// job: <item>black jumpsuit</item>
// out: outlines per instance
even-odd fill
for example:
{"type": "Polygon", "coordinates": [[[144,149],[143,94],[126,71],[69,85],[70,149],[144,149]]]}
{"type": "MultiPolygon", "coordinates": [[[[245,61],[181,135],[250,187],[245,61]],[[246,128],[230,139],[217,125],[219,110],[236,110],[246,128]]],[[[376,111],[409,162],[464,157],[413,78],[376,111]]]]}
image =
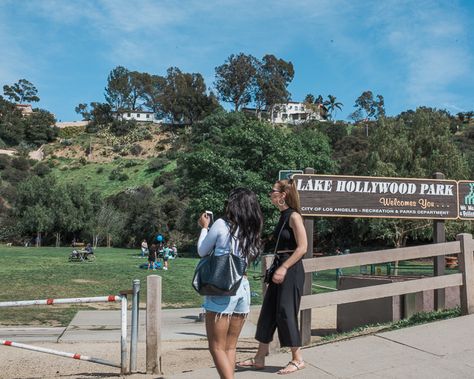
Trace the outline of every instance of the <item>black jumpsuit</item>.
{"type": "MultiPolygon", "coordinates": [[[[298,326],[298,316],[301,297],[303,292],[304,280],[304,271],[302,261],[300,260],[288,269],[284,280],[282,284],[269,283],[262,306],[257,326],[256,336],[256,340],[263,343],[268,343],[272,341],[275,330],[277,329],[281,347],[301,347],[301,338],[298,326]]],[[[292,213],[295,212],[291,207],[281,212],[280,220],[274,231],[275,242],[282,226],[286,219],[286,222],[278,241],[277,251],[288,250],[294,251],[296,248],[296,241],[293,231],[289,225],[289,220],[292,213]]],[[[293,253],[279,253],[280,265],[293,253]]]]}

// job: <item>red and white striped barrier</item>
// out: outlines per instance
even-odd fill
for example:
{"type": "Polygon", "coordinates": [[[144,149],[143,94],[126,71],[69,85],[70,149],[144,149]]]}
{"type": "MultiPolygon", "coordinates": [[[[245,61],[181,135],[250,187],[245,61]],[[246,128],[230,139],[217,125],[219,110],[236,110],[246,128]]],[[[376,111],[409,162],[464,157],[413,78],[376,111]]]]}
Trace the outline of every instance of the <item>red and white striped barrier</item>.
{"type": "Polygon", "coordinates": [[[112,362],[98,358],[96,358],[76,353],[72,353],[64,352],[46,348],[29,345],[6,340],[0,340],[0,344],[2,345],[20,348],[35,351],[56,355],[74,359],[88,361],[101,364],[120,368],[121,366],[112,362]]]}
{"type": "Polygon", "coordinates": [[[108,361],[83,355],[57,351],[55,350],[18,343],[6,340],[0,340],[0,345],[10,346],[20,348],[41,352],[77,359],[83,360],[115,367],[121,368],[121,373],[124,374],[127,372],[127,364],[126,360],[127,354],[127,299],[126,295],[111,295],[109,296],[81,298],[50,299],[40,300],[14,301],[0,302],[0,308],[13,307],[20,307],[40,305],[70,304],[75,303],[115,302],[121,301],[121,364],[118,365],[108,361]]]}
{"type": "Polygon", "coordinates": [[[0,307],[18,307],[23,306],[46,305],[64,304],[81,303],[109,302],[121,301],[121,296],[113,295],[108,296],[99,297],[77,298],[53,299],[52,298],[41,300],[14,301],[4,302],[0,302],[0,307]]]}

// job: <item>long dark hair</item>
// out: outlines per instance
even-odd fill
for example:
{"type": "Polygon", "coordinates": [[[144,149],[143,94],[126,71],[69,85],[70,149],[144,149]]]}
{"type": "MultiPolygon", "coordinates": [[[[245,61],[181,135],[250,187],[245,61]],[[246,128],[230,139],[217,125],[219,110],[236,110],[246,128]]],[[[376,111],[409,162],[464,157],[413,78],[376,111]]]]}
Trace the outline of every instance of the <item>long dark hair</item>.
{"type": "Polygon", "coordinates": [[[249,189],[243,188],[236,188],[230,192],[225,208],[225,217],[230,226],[230,234],[237,239],[241,251],[241,255],[250,260],[255,259],[260,252],[261,246],[261,234],[263,226],[263,215],[255,193],[249,189]],[[238,235],[235,234],[238,228],[238,235]]]}

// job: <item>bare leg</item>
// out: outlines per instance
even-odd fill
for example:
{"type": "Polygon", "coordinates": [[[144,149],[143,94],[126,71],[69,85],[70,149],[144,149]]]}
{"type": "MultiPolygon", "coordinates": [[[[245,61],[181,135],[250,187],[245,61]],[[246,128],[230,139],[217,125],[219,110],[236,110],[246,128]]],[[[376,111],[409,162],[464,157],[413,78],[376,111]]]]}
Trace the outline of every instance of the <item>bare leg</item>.
{"type": "Polygon", "coordinates": [[[239,335],[245,322],[245,315],[233,314],[230,319],[230,323],[227,335],[226,348],[226,352],[228,359],[232,366],[232,369],[235,370],[236,353],[236,349],[239,335]]]}
{"type": "Polygon", "coordinates": [[[213,312],[206,312],[206,329],[210,351],[221,379],[234,379],[234,368],[232,363],[229,359],[227,353],[227,335],[229,330],[230,324],[229,316],[225,315],[220,316],[213,312]]]}

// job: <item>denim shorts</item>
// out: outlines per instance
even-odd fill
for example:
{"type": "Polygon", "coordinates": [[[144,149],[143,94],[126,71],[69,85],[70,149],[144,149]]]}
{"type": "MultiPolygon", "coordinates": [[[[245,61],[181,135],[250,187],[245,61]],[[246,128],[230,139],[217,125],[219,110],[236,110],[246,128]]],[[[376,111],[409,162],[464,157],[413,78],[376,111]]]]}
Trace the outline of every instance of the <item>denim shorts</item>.
{"type": "Polygon", "coordinates": [[[240,314],[248,314],[250,311],[250,300],[251,296],[250,287],[247,277],[244,276],[235,296],[205,296],[204,299],[203,307],[206,311],[213,312],[221,314],[231,314],[235,313],[240,314]]]}

